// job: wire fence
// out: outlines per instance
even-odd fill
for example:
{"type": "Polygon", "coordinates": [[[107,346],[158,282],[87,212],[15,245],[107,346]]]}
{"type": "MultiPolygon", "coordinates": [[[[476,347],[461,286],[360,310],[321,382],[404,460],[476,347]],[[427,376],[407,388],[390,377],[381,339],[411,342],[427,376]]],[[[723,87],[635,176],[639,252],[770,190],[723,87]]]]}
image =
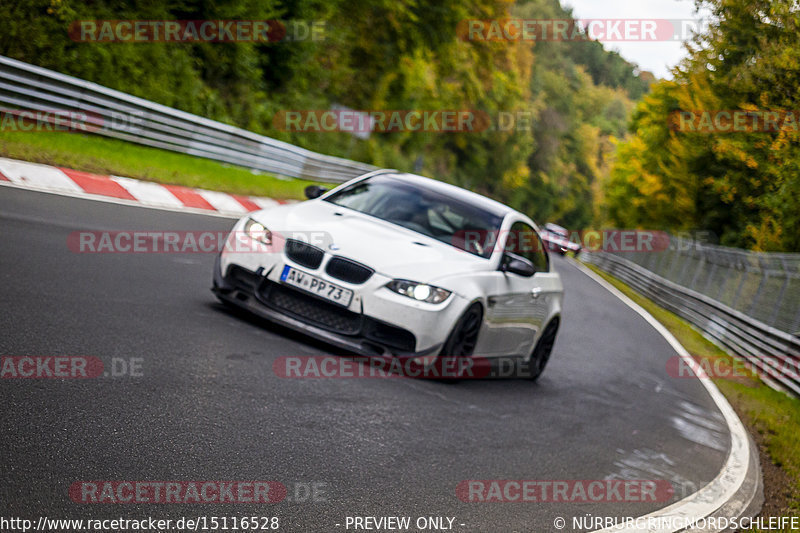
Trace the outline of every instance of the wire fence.
{"type": "Polygon", "coordinates": [[[582,254],[587,261],[618,277],[653,300],[687,320],[710,338],[747,362],[769,382],[800,395],[800,254],[761,253],[700,243],[690,239],[671,236],[668,247],[662,251],[634,252],[599,252],[582,254]]]}
{"type": "Polygon", "coordinates": [[[800,254],[761,253],[701,243],[688,238],[671,236],[669,248],[659,252],[615,252],[618,256],[629,260],[666,279],[681,286],[707,296],[727,306],[770,326],[791,334],[800,335],[800,254]]]}

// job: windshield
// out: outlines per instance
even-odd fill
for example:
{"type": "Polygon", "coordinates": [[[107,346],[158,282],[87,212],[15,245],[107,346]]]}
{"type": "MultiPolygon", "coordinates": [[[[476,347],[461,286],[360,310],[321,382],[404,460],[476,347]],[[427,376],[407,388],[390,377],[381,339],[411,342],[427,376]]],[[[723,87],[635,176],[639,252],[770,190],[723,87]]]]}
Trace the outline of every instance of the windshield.
{"type": "Polygon", "coordinates": [[[482,239],[467,238],[471,235],[497,234],[504,218],[476,204],[457,199],[434,190],[387,175],[380,175],[361,181],[326,198],[326,201],[361,212],[417,232],[478,256],[488,258],[492,252],[492,247],[481,245],[482,239]]]}
{"type": "Polygon", "coordinates": [[[565,228],[552,224],[548,224],[545,226],[545,230],[557,236],[564,238],[568,238],[569,234],[565,228]]]}

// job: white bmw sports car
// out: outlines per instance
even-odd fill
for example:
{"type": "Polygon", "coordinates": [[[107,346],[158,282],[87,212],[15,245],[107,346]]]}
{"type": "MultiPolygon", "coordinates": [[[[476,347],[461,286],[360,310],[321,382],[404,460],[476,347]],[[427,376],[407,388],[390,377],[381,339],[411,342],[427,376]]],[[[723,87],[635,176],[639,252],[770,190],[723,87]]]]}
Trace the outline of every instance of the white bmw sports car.
{"type": "Polygon", "coordinates": [[[328,192],[313,185],[306,190],[309,201],[252,212],[236,223],[215,265],[213,290],[219,299],[359,355],[393,357],[450,356],[492,358],[512,356],[527,364],[530,378],[537,378],[547,362],[559,327],[563,289],[559,275],[550,268],[549,258],[532,220],[509,207],[475,193],[431,179],[384,169],[358,177],[328,192]]]}

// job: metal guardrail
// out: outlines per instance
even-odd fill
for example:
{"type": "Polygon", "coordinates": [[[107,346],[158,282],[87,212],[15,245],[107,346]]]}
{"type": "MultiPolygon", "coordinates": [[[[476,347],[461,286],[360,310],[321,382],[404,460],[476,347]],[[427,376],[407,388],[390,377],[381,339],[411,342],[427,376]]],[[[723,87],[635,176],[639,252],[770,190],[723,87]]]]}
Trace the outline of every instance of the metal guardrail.
{"type": "MultiPolygon", "coordinates": [[[[581,255],[586,260],[620,279],[647,297],[691,323],[710,339],[747,363],[768,383],[800,395],[800,337],[780,330],[709,296],[666,278],[640,264],[619,254],[603,253],[590,253],[581,255]]],[[[747,255],[753,252],[726,249],[732,253],[747,255]]],[[[672,272],[687,269],[670,267],[672,272]]],[[[649,252],[653,256],[668,252],[649,252]]],[[[693,273],[692,279],[695,280],[701,274],[693,273]]],[[[794,300],[793,305],[800,306],[800,301],[794,300]]],[[[771,256],[785,254],[758,254],[771,256]]]]}
{"type": "Polygon", "coordinates": [[[668,248],[659,251],[615,252],[617,256],[625,258],[670,281],[704,295],[761,322],[787,333],[800,335],[800,254],[762,253],[702,243],[694,239],[680,236],[670,236],[668,248]]]}
{"type": "Polygon", "coordinates": [[[45,112],[72,111],[86,115],[85,124],[91,133],[167,150],[183,153],[282,176],[334,183],[341,183],[376,168],[366,164],[321,154],[229,125],[158,104],[87,81],[5,57],[0,55],[0,106],[9,109],[21,109],[45,112]]]}

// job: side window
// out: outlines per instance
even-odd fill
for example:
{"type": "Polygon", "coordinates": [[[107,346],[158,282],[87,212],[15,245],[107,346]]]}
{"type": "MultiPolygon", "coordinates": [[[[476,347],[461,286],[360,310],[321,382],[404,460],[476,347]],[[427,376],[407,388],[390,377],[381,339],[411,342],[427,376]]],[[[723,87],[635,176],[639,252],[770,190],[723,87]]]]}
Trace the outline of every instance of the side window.
{"type": "Polygon", "coordinates": [[[506,245],[506,250],[526,258],[533,264],[537,272],[549,272],[549,258],[542,242],[535,230],[530,226],[522,222],[517,222],[512,225],[506,245]]]}

